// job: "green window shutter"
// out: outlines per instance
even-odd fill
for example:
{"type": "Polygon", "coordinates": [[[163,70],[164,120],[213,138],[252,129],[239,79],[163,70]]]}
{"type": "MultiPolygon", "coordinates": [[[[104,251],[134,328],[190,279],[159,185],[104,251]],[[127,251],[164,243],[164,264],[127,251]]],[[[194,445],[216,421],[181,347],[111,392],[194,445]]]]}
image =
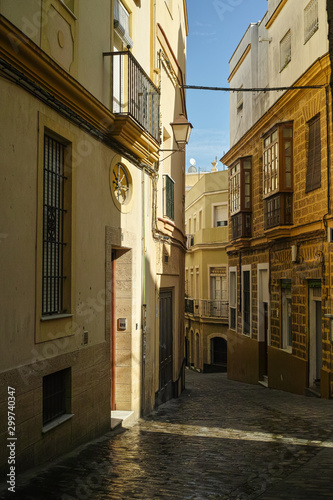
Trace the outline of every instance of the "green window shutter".
{"type": "Polygon", "coordinates": [[[174,182],[169,176],[165,175],[164,177],[165,181],[165,215],[171,219],[173,220],[174,218],[174,182]]]}

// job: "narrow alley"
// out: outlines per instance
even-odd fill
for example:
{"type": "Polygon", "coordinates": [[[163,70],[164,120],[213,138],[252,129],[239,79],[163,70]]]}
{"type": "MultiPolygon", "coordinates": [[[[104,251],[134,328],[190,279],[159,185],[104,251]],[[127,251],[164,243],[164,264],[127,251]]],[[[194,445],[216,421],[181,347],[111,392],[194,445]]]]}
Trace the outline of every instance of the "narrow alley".
{"type": "Polygon", "coordinates": [[[45,468],[18,477],[16,494],[1,492],[0,499],[15,498],[27,500],[140,499],[246,500],[259,498],[263,500],[294,499],[325,499],[333,497],[333,436],[332,401],[305,397],[228,380],[225,373],[203,374],[186,371],[186,389],[180,397],[162,405],[149,416],[130,428],[110,433],[45,468]]]}

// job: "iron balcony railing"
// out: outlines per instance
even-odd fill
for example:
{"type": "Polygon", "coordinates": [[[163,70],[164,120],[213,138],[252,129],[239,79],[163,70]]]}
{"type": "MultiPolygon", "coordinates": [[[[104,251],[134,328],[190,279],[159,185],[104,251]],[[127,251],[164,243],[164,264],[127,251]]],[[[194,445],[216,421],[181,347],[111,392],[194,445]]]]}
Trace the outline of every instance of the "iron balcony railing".
{"type": "Polygon", "coordinates": [[[160,144],[160,125],[159,121],[160,91],[153,83],[130,51],[118,51],[104,54],[112,57],[112,77],[111,81],[112,89],[112,112],[117,115],[129,115],[142,127],[160,144]]]}
{"type": "Polygon", "coordinates": [[[227,320],[229,311],[229,305],[228,301],[220,300],[193,299],[192,299],[185,298],[185,313],[192,314],[197,317],[216,318],[223,318],[227,320]]]}

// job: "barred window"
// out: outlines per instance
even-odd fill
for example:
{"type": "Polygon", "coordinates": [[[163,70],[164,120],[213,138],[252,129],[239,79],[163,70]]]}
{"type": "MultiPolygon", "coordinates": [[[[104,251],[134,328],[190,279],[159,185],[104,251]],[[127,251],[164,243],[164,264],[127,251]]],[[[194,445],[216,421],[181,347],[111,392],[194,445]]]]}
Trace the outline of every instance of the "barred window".
{"type": "Polygon", "coordinates": [[[163,177],[164,181],[163,191],[164,197],[164,216],[166,216],[173,220],[174,218],[174,182],[172,178],[168,175],[164,175],[163,177]]]}
{"type": "Polygon", "coordinates": [[[282,71],[288,64],[291,60],[291,31],[289,30],[280,42],[280,70],[282,71]]]}
{"type": "Polygon", "coordinates": [[[48,135],[44,136],[44,174],[43,197],[43,276],[42,299],[42,315],[58,314],[66,312],[64,305],[64,282],[66,278],[64,271],[64,248],[66,245],[64,234],[64,217],[66,212],[64,198],[65,194],[64,186],[66,182],[65,169],[65,152],[66,146],[48,135]]]}
{"type": "Polygon", "coordinates": [[[71,369],[67,367],[67,369],[59,371],[43,377],[43,425],[45,425],[57,418],[65,414],[70,412],[71,384],[71,369]]]}
{"type": "Polygon", "coordinates": [[[308,192],[318,188],[321,186],[321,145],[320,122],[320,116],[319,114],[308,123],[309,136],[308,155],[307,171],[306,176],[306,192],[308,192]]]}
{"type": "Polygon", "coordinates": [[[304,43],[306,43],[313,35],[319,28],[318,7],[318,0],[311,0],[308,4],[304,10],[304,43]]]}

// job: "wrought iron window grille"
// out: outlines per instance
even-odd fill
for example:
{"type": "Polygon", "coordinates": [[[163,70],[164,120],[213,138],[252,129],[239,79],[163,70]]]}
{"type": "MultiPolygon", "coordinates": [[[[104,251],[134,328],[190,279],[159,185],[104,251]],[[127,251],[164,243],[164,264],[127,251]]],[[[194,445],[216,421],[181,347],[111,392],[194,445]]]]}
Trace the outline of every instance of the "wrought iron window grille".
{"type": "Polygon", "coordinates": [[[45,134],[44,141],[44,176],[43,199],[43,263],[42,294],[42,315],[60,314],[65,312],[63,288],[66,277],[64,273],[64,248],[67,244],[64,240],[64,216],[66,212],[64,198],[64,184],[67,178],[65,175],[65,163],[64,158],[66,146],[58,141],[45,134]]]}

